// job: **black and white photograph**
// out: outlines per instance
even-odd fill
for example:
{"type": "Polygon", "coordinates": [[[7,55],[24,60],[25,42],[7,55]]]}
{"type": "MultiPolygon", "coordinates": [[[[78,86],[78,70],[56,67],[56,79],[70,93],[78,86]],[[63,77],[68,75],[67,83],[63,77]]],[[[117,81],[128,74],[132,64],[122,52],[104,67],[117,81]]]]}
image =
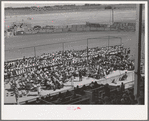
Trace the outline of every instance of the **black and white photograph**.
{"type": "Polygon", "coordinates": [[[147,70],[148,66],[147,57],[147,53],[148,39],[147,41],[148,17],[148,4],[144,1],[130,1],[124,2],[100,1],[57,1],[53,2],[47,1],[3,1],[1,5],[2,37],[2,77],[1,81],[2,89],[1,88],[3,114],[6,119],[21,119],[14,116],[24,116],[25,119],[42,119],[42,117],[49,119],[51,114],[51,119],[71,119],[69,115],[73,115],[73,119],[79,119],[79,114],[81,119],[91,119],[92,115],[96,119],[103,119],[99,116],[103,116],[105,120],[109,112],[113,112],[113,115],[109,117],[115,118],[118,114],[113,110],[117,108],[118,113],[123,113],[124,106],[128,107],[124,113],[124,115],[129,107],[131,114],[133,109],[137,108],[135,116],[132,115],[133,118],[140,115],[140,119],[146,119],[147,115],[148,83],[147,70]],[[64,114],[60,114],[54,117],[54,111],[61,111],[61,113],[67,112],[64,114]],[[93,109],[90,108],[96,108],[95,113],[89,114],[93,109]],[[141,107],[144,112],[140,113],[138,107],[141,107]],[[13,114],[16,110],[18,112],[11,116],[11,111],[13,114]],[[30,112],[26,111],[28,107],[30,112]],[[30,118],[32,114],[34,118],[30,118]],[[35,112],[38,113],[36,117],[35,112]],[[100,111],[98,112],[98,107],[100,111]],[[9,118],[8,111],[10,115],[9,118]]]}

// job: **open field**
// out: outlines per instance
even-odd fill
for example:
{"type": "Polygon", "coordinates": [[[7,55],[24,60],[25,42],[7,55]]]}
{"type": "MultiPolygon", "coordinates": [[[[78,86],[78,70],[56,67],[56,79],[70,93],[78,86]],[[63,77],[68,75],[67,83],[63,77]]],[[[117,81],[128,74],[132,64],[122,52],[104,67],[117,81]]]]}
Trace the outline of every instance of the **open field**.
{"type": "MultiPolygon", "coordinates": [[[[67,10],[67,12],[43,14],[38,14],[20,15],[14,15],[6,16],[5,21],[5,29],[8,29],[10,25],[14,22],[22,22],[22,19],[24,23],[25,22],[32,24],[32,26],[37,25],[45,26],[46,25],[61,26],[72,25],[81,24],[85,24],[86,22],[101,23],[106,23],[111,24],[112,20],[112,11],[110,10],[93,10],[89,11],[89,10],[87,11],[69,12],[67,10]],[[27,19],[30,18],[30,20],[27,19]]],[[[122,21],[135,20],[136,18],[136,10],[132,9],[133,10],[114,10],[114,21],[122,21]]],[[[144,13],[145,13],[143,9],[143,21],[145,17],[144,13]]]]}
{"type": "MultiPolygon", "coordinates": [[[[18,58],[22,58],[24,56],[28,57],[33,56],[34,56],[34,46],[39,46],[37,47],[36,48],[36,55],[38,56],[44,53],[49,53],[61,50],[63,50],[63,47],[61,43],[59,42],[67,42],[64,44],[64,48],[65,50],[72,49],[84,49],[86,48],[87,38],[96,38],[100,37],[100,39],[90,39],[89,42],[89,47],[101,47],[108,46],[108,39],[102,39],[102,37],[109,36],[121,37],[122,38],[122,42],[126,47],[130,47],[131,51],[131,53],[133,56],[135,51],[136,41],[135,32],[122,32],[110,31],[107,31],[103,32],[85,32],[67,33],[63,33],[47,34],[33,35],[17,36],[10,38],[5,39],[5,61],[9,60],[13,60],[18,58]],[[50,45],[53,43],[59,43],[61,44],[56,44],[50,45]],[[70,42],[70,41],[74,41],[75,42],[70,42]],[[45,46],[40,46],[40,45],[44,45],[45,46]]],[[[109,42],[109,46],[112,45],[120,44],[120,39],[110,39],[109,42]]],[[[142,44],[143,50],[144,48],[144,44],[142,44]]],[[[145,51],[141,52],[144,53],[144,52],[145,51]]]]}

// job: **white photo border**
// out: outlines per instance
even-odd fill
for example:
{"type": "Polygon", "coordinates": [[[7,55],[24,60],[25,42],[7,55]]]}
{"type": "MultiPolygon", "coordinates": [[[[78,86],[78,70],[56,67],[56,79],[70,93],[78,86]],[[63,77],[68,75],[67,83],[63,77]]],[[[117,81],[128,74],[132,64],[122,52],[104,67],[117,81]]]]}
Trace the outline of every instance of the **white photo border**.
{"type": "MultiPolygon", "coordinates": [[[[63,3],[89,3],[110,4],[145,4],[145,81],[145,105],[128,105],[130,106],[120,105],[117,106],[115,105],[73,105],[73,107],[79,107],[82,109],[78,110],[67,110],[68,106],[69,105],[54,105],[56,106],[48,105],[41,105],[37,106],[37,105],[32,106],[26,105],[25,106],[21,105],[4,105],[4,81],[3,83],[4,77],[4,48],[5,44],[4,43],[4,3],[8,3],[8,1],[2,1],[1,4],[1,36],[1,53],[1,62],[2,60],[1,67],[1,96],[1,112],[2,120],[69,120],[88,120],[86,119],[95,120],[146,120],[148,117],[148,33],[148,2],[146,1],[99,1],[101,2],[95,1],[51,1],[51,3],[58,3],[56,2],[63,3]]],[[[9,4],[10,3],[36,3],[45,3],[48,1],[28,1],[30,2],[24,1],[9,1],[9,4]]]]}

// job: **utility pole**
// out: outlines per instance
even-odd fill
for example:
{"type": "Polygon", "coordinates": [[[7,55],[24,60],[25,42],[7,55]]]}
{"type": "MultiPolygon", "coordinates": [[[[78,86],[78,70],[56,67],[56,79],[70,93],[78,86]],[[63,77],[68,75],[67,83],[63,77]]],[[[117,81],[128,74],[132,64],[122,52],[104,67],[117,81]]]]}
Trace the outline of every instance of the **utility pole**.
{"type": "Polygon", "coordinates": [[[112,25],[114,22],[114,11],[112,6],[112,25]]]}
{"type": "Polygon", "coordinates": [[[136,99],[141,95],[139,95],[140,89],[140,84],[141,74],[140,70],[141,56],[141,42],[142,26],[142,4],[137,4],[136,7],[137,11],[135,12],[137,13],[136,16],[137,17],[136,22],[136,38],[137,36],[136,40],[137,44],[136,46],[135,61],[135,73],[134,88],[134,95],[136,99]]]}
{"type": "Polygon", "coordinates": [[[89,64],[88,57],[88,38],[87,41],[87,64],[89,64]]]}
{"type": "Polygon", "coordinates": [[[36,58],[36,48],[34,46],[34,55],[36,58]]]}
{"type": "Polygon", "coordinates": [[[65,46],[65,44],[66,43],[62,42],[62,51],[63,49],[62,56],[62,64],[64,65],[65,64],[64,59],[64,54],[65,48],[64,50],[65,46]]]}

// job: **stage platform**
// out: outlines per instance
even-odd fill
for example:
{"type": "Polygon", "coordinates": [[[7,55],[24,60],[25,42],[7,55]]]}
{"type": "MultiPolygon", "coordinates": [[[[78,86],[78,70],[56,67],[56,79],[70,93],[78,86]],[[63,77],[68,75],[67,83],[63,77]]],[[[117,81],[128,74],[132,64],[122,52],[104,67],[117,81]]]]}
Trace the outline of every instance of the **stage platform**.
{"type": "MultiPolygon", "coordinates": [[[[117,86],[121,85],[122,82],[125,84],[129,83],[134,80],[134,75],[133,71],[128,71],[127,70],[128,75],[127,79],[123,81],[119,81],[119,77],[125,73],[126,71],[115,71],[113,72],[105,77],[105,78],[100,79],[96,79],[85,77],[83,77],[83,79],[80,83],[79,80],[78,76],[75,80],[74,78],[74,87],[78,86],[87,85],[91,83],[93,80],[93,82],[97,81],[98,84],[105,84],[107,83],[112,86],[117,86]],[[115,79],[116,83],[112,83],[112,80],[115,79]]],[[[71,82],[68,82],[64,85],[71,85],[71,82]]],[[[126,85],[126,88],[128,88],[128,85],[126,85]]]]}
{"type": "MultiPolygon", "coordinates": [[[[105,77],[106,78],[98,79],[98,80],[96,79],[85,77],[84,76],[81,82],[79,82],[79,78],[77,76],[76,80],[75,78],[73,83],[74,87],[80,86],[78,87],[80,87],[84,85],[88,85],[92,82],[98,81],[96,82],[99,84],[105,84],[107,83],[112,86],[117,86],[121,85],[122,82],[125,84],[125,88],[127,88],[132,87],[132,86],[134,83],[134,75],[133,71],[127,71],[128,72],[128,76],[126,80],[122,81],[120,81],[119,82],[119,77],[123,75],[126,71],[113,71],[115,72],[113,72],[105,77]],[[112,81],[114,78],[116,83],[112,83],[112,81]]],[[[71,82],[67,82],[63,88],[55,90],[56,91],[50,90],[42,90],[41,92],[41,96],[44,96],[48,94],[53,95],[57,94],[57,93],[61,92],[61,93],[66,91],[69,90],[73,90],[73,87],[71,85],[72,83],[71,82]]],[[[33,100],[39,97],[37,94],[37,92],[29,92],[31,93],[27,96],[24,96],[20,98],[19,98],[18,102],[20,103],[26,101],[33,100]]],[[[14,96],[6,96],[7,91],[5,89],[4,99],[4,103],[7,104],[16,104],[16,101],[14,96]]]]}

